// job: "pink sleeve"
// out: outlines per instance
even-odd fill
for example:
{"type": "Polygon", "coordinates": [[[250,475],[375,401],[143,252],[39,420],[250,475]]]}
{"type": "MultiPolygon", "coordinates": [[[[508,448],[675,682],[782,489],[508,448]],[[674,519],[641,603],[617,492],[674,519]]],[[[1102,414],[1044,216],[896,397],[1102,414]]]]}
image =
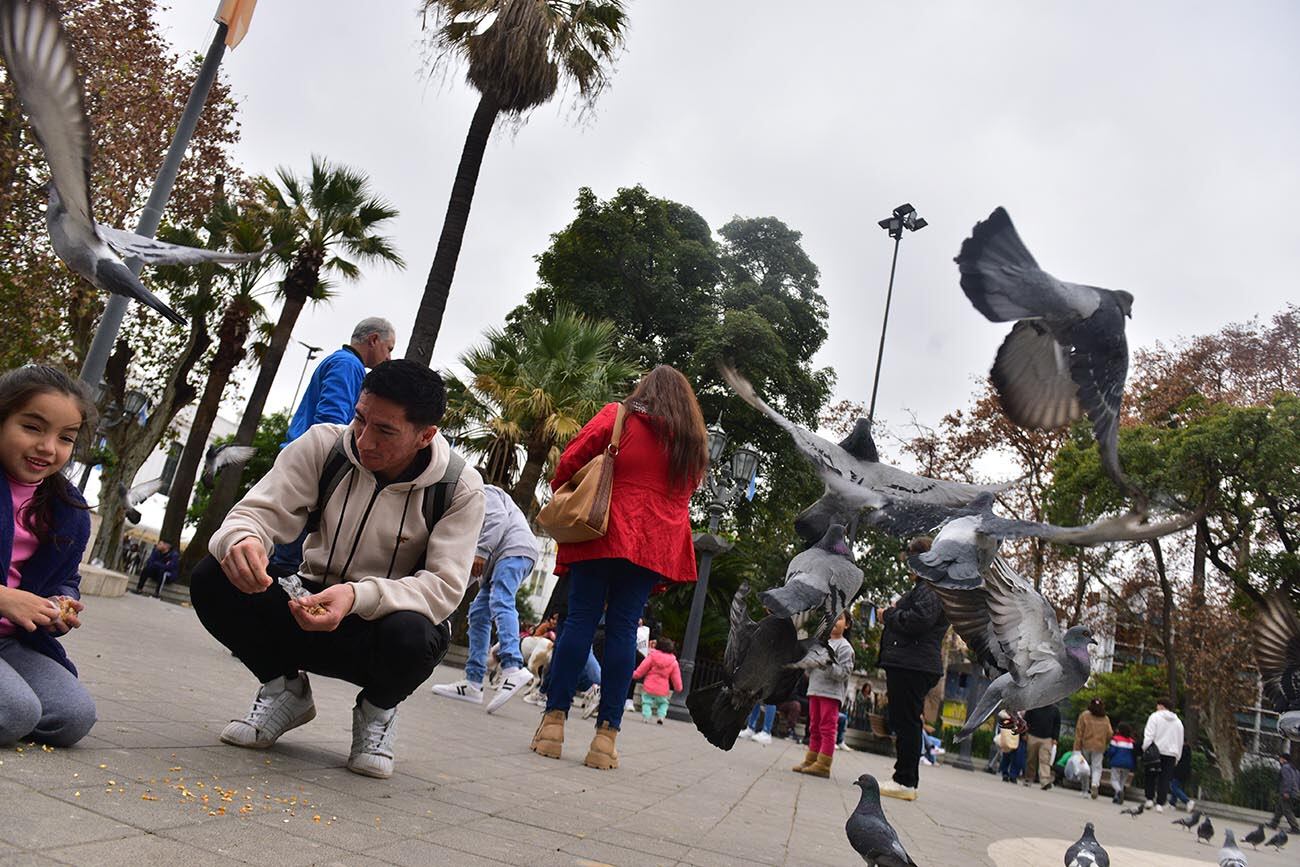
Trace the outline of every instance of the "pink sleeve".
{"type": "Polygon", "coordinates": [[[643,678],[649,670],[651,662],[651,657],[647,655],[633,673],[633,680],[639,680],[643,678]]]}
{"type": "Polygon", "coordinates": [[[557,465],[551,484],[552,491],[556,490],[569,480],[574,473],[585,465],[608,445],[611,440],[618,404],[610,404],[605,407],[585,425],[565,449],[557,465]]]}
{"type": "Polygon", "coordinates": [[[672,659],[671,680],[671,684],[674,692],[681,692],[683,688],[680,671],[680,667],[675,657],[672,659]]]}

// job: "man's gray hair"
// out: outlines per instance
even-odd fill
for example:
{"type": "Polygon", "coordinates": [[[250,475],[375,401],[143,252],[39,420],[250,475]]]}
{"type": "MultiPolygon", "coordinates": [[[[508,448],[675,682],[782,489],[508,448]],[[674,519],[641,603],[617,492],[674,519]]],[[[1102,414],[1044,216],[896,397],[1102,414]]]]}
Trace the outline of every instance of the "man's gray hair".
{"type": "Polygon", "coordinates": [[[377,334],[383,337],[395,337],[395,330],[393,324],[387,319],[380,317],[369,317],[360,321],[355,327],[351,337],[351,342],[356,343],[363,341],[372,334],[377,334]]]}

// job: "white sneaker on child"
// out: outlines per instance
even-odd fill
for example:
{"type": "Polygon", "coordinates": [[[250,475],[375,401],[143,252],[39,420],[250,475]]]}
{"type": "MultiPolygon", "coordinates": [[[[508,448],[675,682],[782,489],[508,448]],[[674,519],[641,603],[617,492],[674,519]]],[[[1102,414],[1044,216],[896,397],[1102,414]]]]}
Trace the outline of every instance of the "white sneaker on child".
{"type": "Polygon", "coordinates": [[[755,731],[747,727],[737,734],[738,739],[749,739],[755,736],[755,731]]]}
{"type": "Polygon", "coordinates": [[[441,696],[478,704],[482,703],[483,697],[482,687],[478,684],[471,683],[465,679],[447,684],[435,684],[431,687],[433,693],[441,696]]]}
{"type": "Polygon", "coordinates": [[[767,731],[760,731],[752,735],[752,742],[765,746],[771,743],[772,737],[767,731]]]}
{"type": "Polygon", "coordinates": [[[280,676],[262,685],[246,717],[241,720],[232,720],[223,730],[220,736],[221,742],[240,747],[263,749],[270,747],[286,732],[314,719],[316,712],[308,679],[305,673],[300,673],[298,677],[290,680],[280,676]]]}
{"type": "Polygon", "coordinates": [[[583,694],[584,704],[584,708],[581,717],[583,719],[588,719],[595,715],[599,709],[601,697],[600,686],[597,684],[592,686],[583,694]]]}

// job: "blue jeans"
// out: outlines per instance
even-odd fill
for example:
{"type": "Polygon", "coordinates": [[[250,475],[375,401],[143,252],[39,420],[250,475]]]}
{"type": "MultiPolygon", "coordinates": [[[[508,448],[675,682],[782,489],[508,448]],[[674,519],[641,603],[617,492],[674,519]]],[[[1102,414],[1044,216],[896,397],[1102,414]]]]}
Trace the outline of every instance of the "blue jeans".
{"type": "Polygon", "coordinates": [[[503,670],[523,667],[523,662],[519,646],[519,623],[515,596],[521,582],[533,569],[533,560],[523,557],[509,557],[496,562],[490,575],[484,576],[480,587],[468,610],[469,632],[469,647],[465,670],[466,679],[473,684],[481,684],[486,674],[486,665],[491,642],[492,627],[495,622],[498,636],[498,659],[503,670]]]}
{"type": "Polygon", "coordinates": [[[757,725],[760,712],[764,714],[764,722],[762,731],[770,734],[773,726],[776,712],[776,706],[771,704],[763,705],[755,705],[748,719],[747,727],[752,731],[758,731],[757,725]]]}
{"type": "Polygon", "coordinates": [[[1182,786],[1182,782],[1177,777],[1173,777],[1170,783],[1170,805],[1174,807],[1178,806],[1179,802],[1190,803],[1192,799],[1187,795],[1182,786]]]}
{"type": "Polygon", "coordinates": [[[841,711],[838,715],[836,745],[843,744],[848,720],[848,713],[841,711]]]}
{"type": "Polygon", "coordinates": [[[589,657],[596,628],[603,612],[605,618],[606,636],[597,724],[607,723],[616,730],[620,729],[625,700],[635,666],[637,625],[652,589],[663,578],[654,572],[621,559],[599,559],[571,564],[567,616],[553,652],[551,680],[546,711],[561,710],[567,714],[581,670],[589,657]]]}

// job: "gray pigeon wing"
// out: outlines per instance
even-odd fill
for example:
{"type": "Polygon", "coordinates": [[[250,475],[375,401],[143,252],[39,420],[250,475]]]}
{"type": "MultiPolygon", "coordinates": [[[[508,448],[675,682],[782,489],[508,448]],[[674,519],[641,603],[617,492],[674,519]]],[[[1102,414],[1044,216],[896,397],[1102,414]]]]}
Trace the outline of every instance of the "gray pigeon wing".
{"type": "Polygon", "coordinates": [[[1089,317],[1100,302],[1094,289],[1061,282],[1040,269],[1016,231],[1005,209],[998,206],[987,219],[976,224],[971,234],[963,243],[955,260],[958,264],[962,289],[976,309],[991,321],[998,322],[1041,317],[1066,321],[1089,317]]]}
{"type": "Polygon", "coordinates": [[[218,448],[212,457],[211,464],[213,473],[219,472],[227,466],[241,465],[247,462],[256,455],[258,449],[254,446],[242,446],[230,444],[218,448]]]}
{"type": "Polygon", "coordinates": [[[1094,436],[1098,443],[1103,467],[1109,476],[1125,490],[1129,484],[1120,467],[1118,456],[1118,424],[1128,366],[1128,350],[1124,327],[1124,315],[1116,303],[1108,298],[1094,314],[1070,329],[1070,375],[1077,387],[1078,401],[1093,424],[1094,436]]]}
{"type": "Polygon", "coordinates": [[[748,651],[755,624],[748,612],[747,603],[750,588],[747,582],[742,582],[733,597],[730,613],[730,625],[727,643],[724,652],[724,671],[729,675],[733,674],[748,651]]]}
{"type": "Polygon", "coordinates": [[[124,257],[138,258],[148,265],[190,265],[204,263],[235,263],[256,260],[265,254],[265,250],[249,253],[234,253],[179,245],[148,238],[129,231],[96,223],[98,234],[115,250],[124,257]]]}
{"type": "Polygon", "coordinates": [[[892,501],[867,513],[865,520],[867,524],[894,536],[904,538],[931,533],[958,513],[957,509],[937,504],[902,501],[892,501]]]}
{"type": "Polygon", "coordinates": [[[1054,430],[1065,426],[1084,415],[1084,410],[1078,399],[1078,387],[1072,376],[1070,355],[1042,322],[1025,320],[1016,323],[999,348],[991,372],[991,379],[1001,405],[1008,418],[1019,427],[1038,430],[1054,430]]]}
{"type": "Polygon", "coordinates": [[[1053,609],[1046,599],[1000,557],[994,560],[985,584],[988,590],[989,617],[997,644],[1007,656],[1013,678],[1020,684],[1029,677],[1054,677],[1062,673],[1060,658],[1063,648],[1063,636],[1053,609]]]}
{"type": "Polygon", "coordinates": [[[902,845],[895,831],[882,816],[859,813],[854,813],[846,825],[846,834],[852,847],[867,861],[883,867],[915,867],[915,863],[902,845]]]}
{"type": "Polygon", "coordinates": [[[1165,536],[1188,528],[1204,514],[1200,511],[1180,514],[1158,523],[1146,522],[1146,514],[1131,512],[1098,520],[1078,527],[1064,527],[1048,523],[1010,519],[988,513],[981,516],[979,532],[1000,540],[1029,537],[1041,538],[1061,544],[1087,546],[1124,541],[1144,541],[1165,536]]]}
{"type": "Polygon", "coordinates": [[[1252,637],[1256,663],[1266,692],[1279,710],[1300,709],[1300,620],[1289,600],[1281,591],[1275,591],[1265,598],[1263,606],[1256,619],[1252,637]]]}
{"type": "Polygon", "coordinates": [[[72,228],[81,232],[87,241],[95,235],[90,193],[91,134],[83,99],[84,88],[68,41],[53,6],[45,3],[6,2],[0,5],[0,44],[9,74],[50,167],[51,179],[68,212],[72,228]]]}
{"type": "Polygon", "coordinates": [[[146,288],[137,276],[132,273],[122,262],[105,258],[98,261],[96,265],[94,282],[105,290],[140,302],[162,314],[167,319],[178,325],[185,325],[187,321],[146,288]]]}
{"type": "Polygon", "coordinates": [[[1010,660],[998,642],[991,622],[987,590],[983,586],[972,589],[955,589],[931,585],[941,602],[947,619],[959,636],[980,662],[1004,672],[1010,670],[1010,660]]]}
{"type": "Polygon", "coordinates": [[[135,506],[164,489],[166,482],[161,478],[157,478],[132,487],[127,494],[127,500],[131,506],[135,506]]]}

